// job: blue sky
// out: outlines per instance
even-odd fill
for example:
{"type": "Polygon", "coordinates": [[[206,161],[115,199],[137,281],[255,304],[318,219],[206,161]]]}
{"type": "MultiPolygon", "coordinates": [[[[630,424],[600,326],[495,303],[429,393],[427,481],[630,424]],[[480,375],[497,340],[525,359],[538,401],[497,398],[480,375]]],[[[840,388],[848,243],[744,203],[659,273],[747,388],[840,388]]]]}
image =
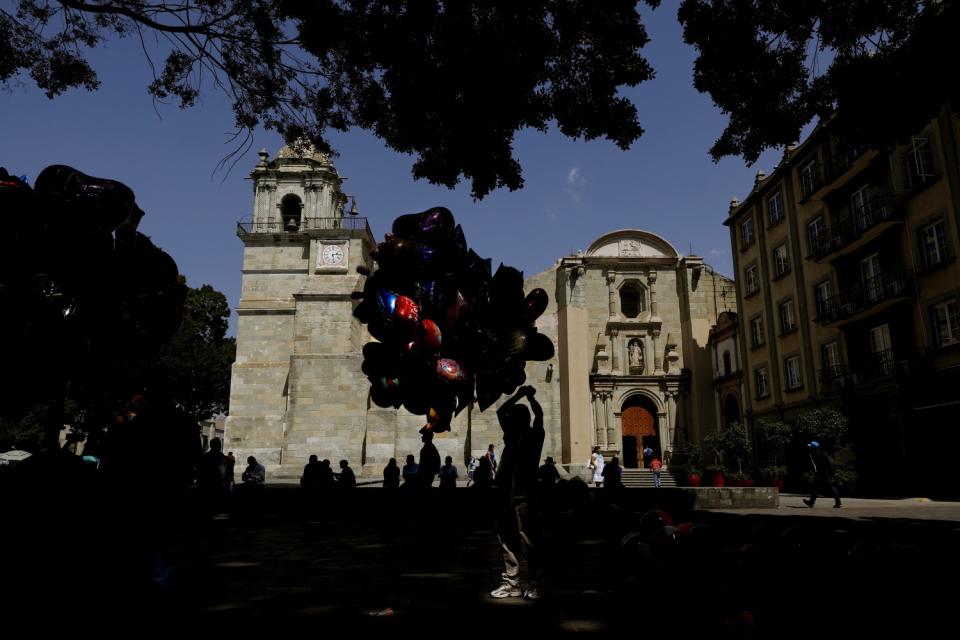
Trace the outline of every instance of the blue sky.
{"type": "MultiPolygon", "coordinates": [[[[643,51],[657,71],[656,79],[624,92],[637,105],[645,134],[625,153],[607,141],[586,142],[567,139],[557,132],[520,131],[514,148],[524,170],[525,187],[518,192],[499,191],[475,203],[466,183],[454,190],[411,179],[411,158],[389,151],[376,137],[359,130],[331,136],[341,156],[334,161],[341,175],[347,177],[345,192],[356,196],[361,215],[367,216],[378,241],[396,216],[438,205],[447,206],[463,225],[469,244],[482,256],[520,268],[529,275],[549,267],[559,257],[587,247],[597,237],[614,229],[639,228],[661,234],[683,253],[696,253],[721,272],[731,276],[729,230],[722,225],[730,198],[748,193],[758,167],[769,172],[780,155],[770,151],[752,168],[736,157],[714,164],[706,153],[727,119],[691,86],[694,51],[683,44],[674,1],[643,13],[652,41],[643,51]]],[[[0,150],[0,166],[32,180],[48,164],[68,164],[92,175],[120,180],[133,188],[146,215],[139,228],[173,256],[193,287],[209,282],[236,306],[240,290],[242,246],[235,234],[235,223],[252,215],[252,188],[246,177],[257,161],[256,150],[265,147],[273,156],[282,143],[274,132],[257,131],[253,146],[229,174],[217,170],[217,163],[231,150],[232,116],[226,99],[208,87],[198,106],[182,112],[175,105],[155,104],[145,92],[151,74],[137,42],[117,39],[89,56],[103,83],[98,92],[72,91],[52,101],[26,82],[0,94],[0,115],[8,125],[0,150]]]]}

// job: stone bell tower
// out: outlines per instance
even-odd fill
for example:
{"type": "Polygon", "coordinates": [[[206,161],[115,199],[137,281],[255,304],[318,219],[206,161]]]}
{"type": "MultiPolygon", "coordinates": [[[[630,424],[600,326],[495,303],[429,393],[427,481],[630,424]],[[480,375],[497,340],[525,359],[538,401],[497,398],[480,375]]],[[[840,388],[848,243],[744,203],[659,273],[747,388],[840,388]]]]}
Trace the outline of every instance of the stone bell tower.
{"type": "Polygon", "coordinates": [[[311,452],[336,462],[341,458],[359,460],[364,436],[368,384],[360,370],[362,346],[367,338],[366,330],[353,316],[352,292],[362,289],[364,277],[355,271],[358,265],[372,266],[370,254],[375,245],[366,218],[356,216],[356,201],[346,216],[344,208],[350,200],[342,191],[343,181],[328,157],[312,149],[286,146],[270,161],[265,149],[252,173],[254,200],[252,220],[236,225],[244,250],[241,297],[238,305],[237,356],[232,373],[230,404],[225,430],[225,451],[234,451],[241,466],[251,454],[267,467],[269,477],[298,476],[311,452]]]}

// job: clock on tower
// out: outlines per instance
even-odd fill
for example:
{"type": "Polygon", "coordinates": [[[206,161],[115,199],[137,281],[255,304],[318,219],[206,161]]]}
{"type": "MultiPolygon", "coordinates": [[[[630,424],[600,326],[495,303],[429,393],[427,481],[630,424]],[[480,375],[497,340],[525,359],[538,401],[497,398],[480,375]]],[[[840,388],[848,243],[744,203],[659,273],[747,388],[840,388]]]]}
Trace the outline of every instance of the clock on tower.
{"type": "Polygon", "coordinates": [[[332,242],[318,241],[318,245],[316,271],[338,271],[343,272],[347,270],[349,261],[348,256],[349,244],[345,241],[338,241],[332,242]]]}

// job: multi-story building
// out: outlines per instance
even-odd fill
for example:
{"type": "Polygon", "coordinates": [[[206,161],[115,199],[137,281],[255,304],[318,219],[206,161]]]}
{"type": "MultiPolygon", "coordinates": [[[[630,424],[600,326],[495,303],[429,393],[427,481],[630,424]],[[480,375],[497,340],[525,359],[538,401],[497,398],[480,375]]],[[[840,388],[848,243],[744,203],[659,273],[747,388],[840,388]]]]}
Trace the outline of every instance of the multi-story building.
{"type": "Polygon", "coordinates": [[[737,313],[732,311],[721,312],[715,326],[711,328],[708,341],[713,368],[715,401],[716,424],[721,428],[726,428],[733,424],[742,422],[744,385],[742,358],[740,346],[741,339],[737,313]]]}
{"type": "Polygon", "coordinates": [[[848,145],[832,121],[822,122],[801,145],[791,146],[770,176],[758,173],[753,189],[743,202],[732,200],[726,224],[730,229],[736,275],[746,392],[744,400],[748,424],[760,419],[792,420],[804,408],[827,403],[841,407],[849,418],[862,490],[879,492],[945,489],[950,478],[937,476],[959,444],[953,412],[960,406],[960,264],[955,261],[960,229],[960,120],[946,109],[915,135],[880,149],[848,145]],[[911,473],[902,471],[909,459],[911,473]]]}

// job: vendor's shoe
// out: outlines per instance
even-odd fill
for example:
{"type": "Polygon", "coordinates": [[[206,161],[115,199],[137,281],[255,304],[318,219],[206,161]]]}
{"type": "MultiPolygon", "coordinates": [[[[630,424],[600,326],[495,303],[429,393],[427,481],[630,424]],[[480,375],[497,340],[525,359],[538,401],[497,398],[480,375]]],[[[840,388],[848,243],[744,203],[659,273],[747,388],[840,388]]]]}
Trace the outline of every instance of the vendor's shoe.
{"type": "Polygon", "coordinates": [[[524,600],[533,601],[539,601],[542,597],[542,593],[538,587],[530,587],[524,592],[523,597],[524,600]]]}
{"type": "Polygon", "coordinates": [[[510,597],[519,597],[523,595],[523,592],[520,588],[518,583],[507,580],[504,580],[501,585],[490,593],[491,597],[498,599],[510,597]]]}
{"type": "Polygon", "coordinates": [[[841,503],[838,502],[834,504],[834,508],[841,508],[841,503]]]}
{"type": "Polygon", "coordinates": [[[814,506],[814,502],[808,499],[804,499],[801,501],[809,507],[813,507],[814,506]]]}

